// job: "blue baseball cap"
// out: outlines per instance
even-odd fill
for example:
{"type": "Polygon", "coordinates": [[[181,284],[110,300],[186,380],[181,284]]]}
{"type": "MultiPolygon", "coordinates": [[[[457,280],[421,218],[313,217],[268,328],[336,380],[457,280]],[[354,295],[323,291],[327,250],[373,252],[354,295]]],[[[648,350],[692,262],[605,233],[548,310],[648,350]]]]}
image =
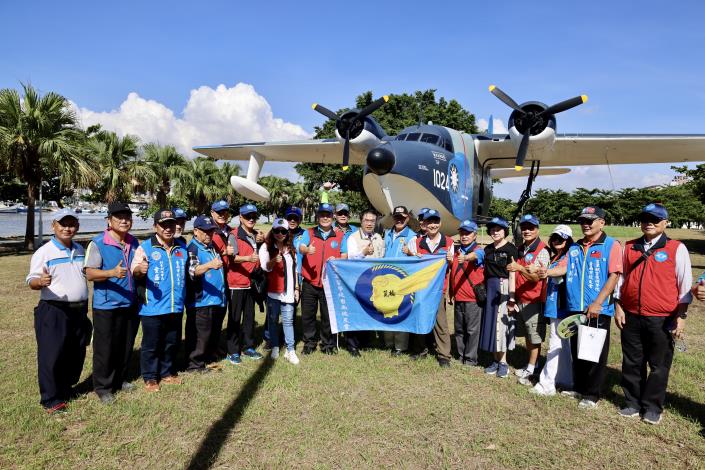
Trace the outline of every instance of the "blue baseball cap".
{"type": "Polygon", "coordinates": [[[640,216],[647,214],[662,220],[668,219],[668,212],[666,208],[662,204],[658,203],[651,203],[645,206],[644,206],[640,214],[640,216]]]}
{"type": "Polygon", "coordinates": [[[510,228],[508,223],[504,218],[500,217],[494,217],[486,224],[489,229],[492,226],[498,226],[506,229],[510,228]]]}
{"type": "Polygon", "coordinates": [[[173,211],[175,220],[176,219],[187,219],[188,217],[185,211],[179,208],[174,208],[173,211]]]}
{"type": "Polygon", "coordinates": [[[463,221],[462,222],[457,230],[462,230],[470,232],[477,232],[478,228],[477,224],[473,221],[468,219],[463,221]]]}
{"type": "Polygon", "coordinates": [[[429,209],[427,208],[423,208],[419,210],[418,217],[418,221],[423,220],[426,213],[429,209]]]}
{"type": "Polygon", "coordinates": [[[285,214],[285,217],[290,217],[288,216],[294,215],[298,217],[300,220],[302,217],[302,210],[296,206],[292,206],[287,209],[287,210],[285,214]]]}
{"type": "Polygon", "coordinates": [[[424,220],[431,218],[438,218],[440,221],[440,214],[437,210],[433,209],[428,209],[424,214],[424,220]]]}
{"type": "Polygon", "coordinates": [[[520,219],[519,224],[529,224],[533,225],[537,227],[539,226],[539,222],[538,218],[531,214],[524,214],[520,219]]]}
{"type": "Polygon", "coordinates": [[[317,213],[326,212],[333,214],[332,213],[334,212],[334,208],[331,204],[327,203],[321,203],[317,209],[317,213]]]}
{"type": "Polygon", "coordinates": [[[212,211],[219,212],[223,210],[229,210],[230,206],[228,202],[224,200],[220,200],[212,204],[211,209],[212,211]]]}
{"type": "Polygon", "coordinates": [[[350,212],[349,207],[347,204],[343,203],[340,203],[335,206],[335,212],[338,213],[344,211],[350,212]]]}
{"type": "Polygon", "coordinates": [[[257,213],[258,211],[255,205],[253,204],[245,204],[239,208],[239,214],[242,215],[246,215],[252,213],[257,213]]]}
{"type": "Polygon", "coordinates": [[[282,228],[280,229],[284,229],[288,230],[289,228],[288,222],[285,219],[281,218],[277,218],[273,221],[272,226],[272,230],[282,228]]]}
{"type": "Polygon", "coordinates": [[[66,208],[60,210],[53,213],[52,218],[52,222],[56,221],[60,221],[64,219],[66,217],[72,217],[78,220],[78,216],[73,210],[66,208]]]}
{"type": "Polygon", "coordinates": [[[194,221],[194,227],[201,230],[206,231],[218,228],[218,227],[209,216],[205,215],[199,215],[194,221]]]}

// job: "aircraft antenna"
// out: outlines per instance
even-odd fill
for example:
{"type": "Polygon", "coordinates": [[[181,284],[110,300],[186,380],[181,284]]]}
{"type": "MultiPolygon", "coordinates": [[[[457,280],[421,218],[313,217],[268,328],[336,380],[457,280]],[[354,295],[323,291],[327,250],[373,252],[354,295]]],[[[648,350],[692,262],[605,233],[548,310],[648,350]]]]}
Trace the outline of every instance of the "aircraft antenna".
{"type": "Polygon", "coordinates": [[[605,148],[605,154],[604,152],[605,159],[607,166],[613,191],[616,191],[616,188],[610,163],[609,164],[608,155],[608,148],[605,148]]]}

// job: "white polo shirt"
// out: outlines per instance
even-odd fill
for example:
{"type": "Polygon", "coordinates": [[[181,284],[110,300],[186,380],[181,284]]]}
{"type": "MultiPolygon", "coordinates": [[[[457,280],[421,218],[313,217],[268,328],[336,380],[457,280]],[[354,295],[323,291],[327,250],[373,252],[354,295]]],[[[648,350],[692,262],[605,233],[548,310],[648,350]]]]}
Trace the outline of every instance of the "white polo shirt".
{"type": "Polygon", "coordinates": [[[71,249],[66,247],[54,237],[53,237],[35,252],[31,259],[30,270],[26,280],[28,284],[33,279],[42,277],[44,267],[52,277],[52,283],[47,287],[43,287],[40,292],[40,299],[70,302],[88,301],[88,288],[83,270],[84,254],[84,248],[73,241],[71,249]]]}

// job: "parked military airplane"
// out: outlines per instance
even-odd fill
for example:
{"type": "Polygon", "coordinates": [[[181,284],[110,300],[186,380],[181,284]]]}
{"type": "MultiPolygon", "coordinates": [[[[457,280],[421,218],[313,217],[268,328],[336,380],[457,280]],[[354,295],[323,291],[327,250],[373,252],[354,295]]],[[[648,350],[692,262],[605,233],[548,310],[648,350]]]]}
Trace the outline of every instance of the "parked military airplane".
{"type": "Polygon", "coordinates": [[[269,192],[256,182],[265,161],[336,163],[365,165],[363,184],[366,195],[377,210],[388,216],[396,205],[404,205],[416,213],[423,207],[431,207],[440,211],[447,231],[453,231],[460,220],[471,218],[481,219],[488,213],[492,191],[492,178],[527,176],[527,191],[538,174],[563,174],[571,171],[568,167],[586,165],[705,161],[705,135],[556,134],[556,114],[584,103],[588,98],[583,95],[549,106],[535,100],[519,104],[494,85],[488,89],[499,99],[511,108],[507,135],[469,134],[431,123],[407,127],[396,136],[389,136],[370,114],[388,101],[387,95],[360,109],[355,109],[338,116],[327,108],[314,103],[313,109],[336,122],[336,138],[277,142],[260,142],[194,147],[195,151],[215,159],[236,160],[250,160],[246,178],[232,175],[231,184],[244,197],[257,201],[268,200],[269,192]],[[524,161],[531,162],[531,169],[523,169],[524,161]]]}

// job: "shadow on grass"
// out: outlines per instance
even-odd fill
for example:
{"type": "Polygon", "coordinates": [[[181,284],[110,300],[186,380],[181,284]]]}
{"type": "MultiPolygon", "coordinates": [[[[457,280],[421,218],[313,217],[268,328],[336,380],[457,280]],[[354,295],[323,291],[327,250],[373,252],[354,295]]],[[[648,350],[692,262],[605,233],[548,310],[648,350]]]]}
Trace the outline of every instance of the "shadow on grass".
{"type": "Polygon", "coordinates": [[[185,467],[189,469],[207,469],[212,467],[221,451],[230,434],[241,419],[250,402],[254,398],[264,379],[274,365],[274,361],[265,359],[244,385],[241,391],[222,414],[219,420],[212,424],[206,435],[201,442],[199,448],[185,467]]]}

